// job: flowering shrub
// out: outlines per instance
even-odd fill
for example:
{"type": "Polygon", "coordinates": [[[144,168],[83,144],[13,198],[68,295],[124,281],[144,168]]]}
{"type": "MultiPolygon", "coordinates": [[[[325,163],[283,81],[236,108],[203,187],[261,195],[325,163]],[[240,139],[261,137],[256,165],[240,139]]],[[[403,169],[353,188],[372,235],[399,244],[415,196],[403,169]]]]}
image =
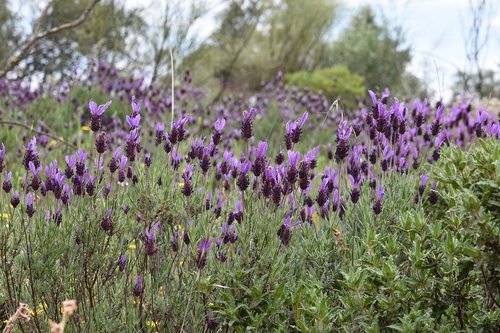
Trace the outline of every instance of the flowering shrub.
{"type": "MultiPolygon", "coordinates": [[[[13,314],[20,301],[39,308],[23,326],[29,331],[46,332],[49,317],[59,323],[58,305],[64,299],[76,299],[79,309],[64,321],[67,331],[118,331],[199,332],[207,329],[229,331],[374,331],[395,329],[402,331],[452,331],[480,328],[493,330],[498,323],[498,289],[481,289],[477,279],[482,267],[471,265],[458,243],[468,236],[466,256],[488,243],[474,243],[456,216],[449,214],[451,222],[438,216],[436,207],[456,211],[467,203],[455,200],[446,179],[439,170],[448,170],[449,151],[465,149],[479,137],[486,138],[494,148],[485,154],[497,168],[499,120],[487,110],[464,99],[458,106],[430,105],[427,100],[403,103],[385,91],[379,96],[370,91],[371,100],[350,113],[334,112],[324,96],[289,88],[280,81],[281,74],[250,99],[225,97],[221,103],[204,105],[194,88],[188,88],[189,72],[175,95],[174,122],[165,111],[174,104],[157,90],[123,82],[117,74],[103,67],[97,80],[115,100],[90,101],[76,121],[69,116],[68,126],[80,123],[81,131],[61,138],[51,132],[51,124],[37,123],[20,131],[11,120],[0,154],[0,171],[2,175],[0,256],[2,268],[0,302],[13,314]],[[121,118],[112,110],[130,97],[131,105],[128,114],[121,118]]],[[[480,182],[482,209],[477,209],[479,216],[495,216],[496,191],[489,182],[480,182]]],[[[496,271],[488,269],[486,286],[495,284],[496,271]]],[[[18,112],[22,103],[2,114],[2,121],[18,112]]],[[[56,110],[69,108],[67,102],[55,103],[56,110]]],[[[496,263],[492,252],[490,264],[496,263]]]]}

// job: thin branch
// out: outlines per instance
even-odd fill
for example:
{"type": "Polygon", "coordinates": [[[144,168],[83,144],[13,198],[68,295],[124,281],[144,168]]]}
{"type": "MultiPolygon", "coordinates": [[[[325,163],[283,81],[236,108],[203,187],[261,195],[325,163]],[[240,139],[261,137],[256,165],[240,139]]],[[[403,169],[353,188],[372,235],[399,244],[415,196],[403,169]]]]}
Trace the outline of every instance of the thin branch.
{"type": "Polygon", "coordinates": [[[40,131],[37,130],[28,125],[21,122],[16,121],[0,120],[0,125],[5,124],[5,125],[21,127],[31,131],[39,135],[44,135],[64,144],[65,145],[72,148],[73,149],[77,150],[79,148],[78,147],[55,135],[46,132],[40,131]]]}
{"type": "MultiPolygon", "coordinates": [[[[36,43],[41,40],[65,30],[71,29],[76,27],[84,23],[90,13],[100,0],[93,0],[86,8],[82,13],[79,18],[73,21],[66,23],[60,25],[45,31],[39,34],[35,33],[29,41],[21,48],[21,53],[17,56],[12,56],[9,60],[5,68],[0,71],[0,78],[5,77],[7,73],[17,66],[17,65],[29,55],[31,50],[36,43]]],[[[42,12],[42,17],[46,14],[47,8],[42,12]]],[[[50,6],[51,2],[47,5],[50,6]]]]}

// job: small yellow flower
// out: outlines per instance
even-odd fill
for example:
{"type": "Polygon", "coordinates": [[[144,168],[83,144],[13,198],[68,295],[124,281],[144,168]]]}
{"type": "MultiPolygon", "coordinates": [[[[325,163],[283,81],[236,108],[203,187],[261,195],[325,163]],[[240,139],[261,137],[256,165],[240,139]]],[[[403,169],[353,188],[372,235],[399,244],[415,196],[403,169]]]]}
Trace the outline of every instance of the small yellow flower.
{"type": "Polygon", "coordinates": [[[2,321],[4,322],[2,323],[7,324],[8,323],[8,319],[6,319],[2,321]]]}
{"type": "Polygon", "coordinates": [[[210,302],[209,301],[208,306],[212,306],[215,304],[212,302],[210,302]]]}
{"type": "Polygon", "coordinates": [[[128,248],[131,249],[136,249],[136,245],[133,241],[131,244],[129,244],[128,248]]]}
{"type": "Polygon", "coordinates": [[[134,299],[133,302],[134,307],[136,305],[142,304],[141,303],[140,299],[134,299]]]}
{"type": "Polygon", "coordinates": [[[59,137],[60,141],[65,142],[65,141],[64,137],[60,136],[62,137],[59,137]]]}
{"type": "Polygon", "coordinates": [[[86,125],[85,125],[83,126],[82,127],[82,131],[86,132],[90,131],[90,127],[86,125]]]}
{"type": "Polygon", "coordinates": [[[179,265],[181,268],[183,266],[184,260],[180,260],[179,265]]]}
{"type": "Polygon", "coordinates": [[[57,143],[57,141],[53,139],[49,142],[49,146],[55,146],[57,143]]]}
{"type": "Polygon", "coordinates": [[[3,213],[2,215],[2,219],[7,220],[10,218],[10,214],[6,213],[3,213]]]}
{"type": "Polygon", "coordinates": [[[314,225],[317,231],[319,228],[319,216],[315,211],[312,216],[312,220],[314,225]]]}
{"type": "Polygon", "coordinates": [[[146,323],[148,327],[153,328],[151,329],[156,328],[158,327],[158,322],[154,321],[147,321],[146,323]]]}
{"type": "Polygon", "coordinates": [[[178,183],[179,188],[182,188],[184,185],[184,181],[183,183],[182,181],[178,183]]]}

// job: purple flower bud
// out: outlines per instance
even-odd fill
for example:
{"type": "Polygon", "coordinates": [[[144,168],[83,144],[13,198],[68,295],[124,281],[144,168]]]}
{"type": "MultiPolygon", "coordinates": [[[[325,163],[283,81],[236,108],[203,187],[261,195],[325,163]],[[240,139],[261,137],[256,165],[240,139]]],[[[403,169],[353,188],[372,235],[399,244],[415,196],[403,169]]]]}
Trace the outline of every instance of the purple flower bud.
{"type": "Polygon", "coordinates": [[[97,136],[95,144],[96,150],[99,154],[100,154],[104,153],[107,149],[107,140],[106,133],[104,132],[102,132],[97,136]]]}
{"type": "Polygon", "coordinates": [[[133,290],[133,294],[136,298],[137,297],[141,296],[144,291],[144,286],[142,278],[138,275],[136,278],[136,282],[133,290]]]}
{"type": "Polygon", "coordinates": [[[149,152],[145,154],[145,157],[144,162],[146,166],[147,167],[149,168],[150,167],[152,162],[151,158],[151,154],[149,152]]]}
{"type": "Polygon", "coordinates": [[[2,187],[5,192],[8,193],[11,191],[12,187],[12,185],[10,181],[13,173],[9,172],[5,174],[5,178],[2,187]]]}
{"type": "Polygon", "coordinates": [[[244,118],[242,122],[242,124],[241,133],[244,138],[248,140],[249,139],[253,136],[253,119],[258,111],[254,108],[251,108],[250,111],[246,112],[243,113],[244,118]]]}
{"type": "Polygon", "coordinates": [[[202,239],[199,245],[196,259],[196,263],[199,270],[203,269],[206,265],[207,255],[209,250],[211,246],[211,240],[202,239]]]}
{"type": "Polygon", "coordinates": [[[101,227],[105,232],[109,232],[112,231],[113,227],[111,223],[111,218],[110,220],[113,210],[111,209],[109,209],[105,214],[103,218],[101,223],[101,227]]]}
{"type": "Polygon", "coordinates": [[[91,116],[91,122],[90,127],[93,132],[96,132],[101,128],[100,119],[101,116],[112,103],[112,101],[110,101],[105,104],[97,106],[97,104],[92,100],[91,100],[88,105],[90,110],[91,116]]]}
{"type": "Polygon", "coordinates": [[[26,196],[26,206],[27,204],[26,211],[29,218],[30,218],[34,215],[35,211],[33,204],[34,198],[32,193],[28,193],[26,196]]]}
{"type": "Polygon", "coordinates": [[[118,265],[119,267],[120,272],[123,272],[124,271],[127,259],[127,256],[125,255],[121,255],[119,261],[118,265]]]}
{"type": "Polygon", "coordinates": [[[14,209],[19,205],[20,201],[19,197],[19,193],[18,192],[14,190],[13,193],[13,195],[10,201],[10,202],[14,209]]]}

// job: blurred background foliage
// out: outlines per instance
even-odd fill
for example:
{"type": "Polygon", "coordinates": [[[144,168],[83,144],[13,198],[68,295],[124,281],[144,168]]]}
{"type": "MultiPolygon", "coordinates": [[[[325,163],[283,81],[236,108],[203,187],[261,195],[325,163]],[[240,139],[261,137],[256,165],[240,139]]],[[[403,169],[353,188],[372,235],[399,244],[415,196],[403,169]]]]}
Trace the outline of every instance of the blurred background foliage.
{"type": "MultiPolygon", "coordinates": [[[[54,35],[37,42],[27,58],[11,73],[9,77],[25,77],[35,75],[43,82],[59,79],[70,73],[75,67],[84,68],[91,59],[107,62],[121,69],[140,72],[148,82],[153,82],[167,89],[170,85],[170,48],[174,52],[176,73],[180,73],[187,69],[192,70],[194,83],[207,88],[214,99],[220,98],[225,91],[237,92],[257,89],[263,81],[269,80],[280,70],[287,74],[287,79],[290,84],[322,91],[332,98],[341,98],[345,105],[352,108],[355,104],[355,97],[365,97],[367,89],[380,91],[387,87],[396,95],[404,97],[423,97],[438,93],[408,69],[412,56],[412,49],[405,33],[405,27],[371,6],[364,6],[351,15],[341,0],[222,0],[217,2],[207,1],[158,1],[148,5],[129,0],[100,0],[83,25],[54,35]],[[348,24],[339,24],[347,19],[348,24]]],[[[26,1],[32,15],[14,13],[14,0],[0,0],[0,38],[3,46],[0,51],[0,68],[4,67],[10,57],[16,55],[22,44],[35,34],[79,17],[92,0],[78,0],[26,1]]],[[[500,96],[499,71],[481,70],[479,62],[471,72],[457,71],[454,97],[467,93],[489,98],[500,96]]],[[[474,40],[478,40],[484,19],[485,1],[471,1],[471,14],[475,19],[466,43],[470,46],[470,62],[474,63],[475,56],[481,49],[474,50],[474,40]]]]}

